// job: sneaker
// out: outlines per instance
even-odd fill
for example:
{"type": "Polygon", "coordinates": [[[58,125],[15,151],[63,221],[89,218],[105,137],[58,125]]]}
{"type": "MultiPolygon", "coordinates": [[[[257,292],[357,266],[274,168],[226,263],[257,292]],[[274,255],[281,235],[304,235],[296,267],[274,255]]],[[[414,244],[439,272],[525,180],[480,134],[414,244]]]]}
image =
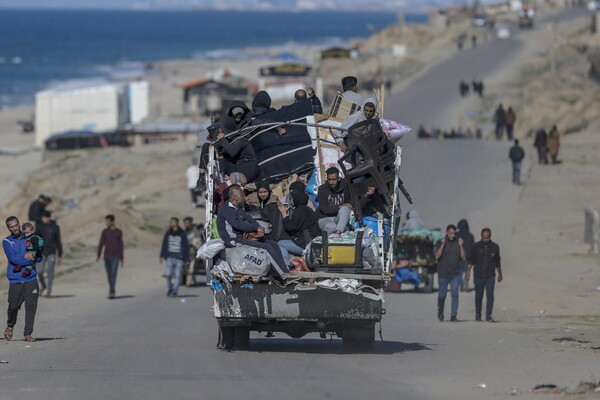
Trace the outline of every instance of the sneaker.
{"type": "Polygon", "coordinates": [[[481,322],[482,320],[481,315],[479,314],[477,314],[475,318],[475,321],[477,321],[481,322]]]}
{"type": "Polygon", "coordinates": [[[442,310],[438,310],[438,319],[441,323],[444,319],[444,315],[442,310]]]}
{"type": "Polygon", "coordinates": [[[115,293],[110,293],[108,297],[108,299],[115,299],[115,293]]]}
{"type": "Polygon", "coordinates": [[[172,290],[169,289],[167,293],[167,297],[171,297],[172,293],[172,290]]]}
{"type": "Polygon", "coordinates": [[[26,278],[30,276],[31,274],[32,269],[26,268],[25,268],[21,275],[24,278],[26,278]]]}
{"type": "Polygon", "coordinates": [[[206,180],[204,175],[202,174],[198,179],[194,190],[196,193],[200,193],[205,191],[206,189],[206,180]]]}
{"type": "Polygon", "coordinates": [[[455,316],[451,316],[451,320],[449,321],[454,322],[458,322],[457,317],[455,316]]]}
{"type": "Polygon", "coordinates": [[[21,271],[23,267],[19,266],[15,266],[13,269],[13,272],[16,273],[20,272],[21,271]]]}
{"type": "Polygon", "coordinates": [[[339,233],[333,233],[328,237],[331,239],[338,239],[342,237],[343,236],[339,233]]]}
{"type": "Polygon", "coordinates": [[[486,317],[486,322],[495,322],[495,321],[491,316],[487,316],[489,317],[486,317]]]}

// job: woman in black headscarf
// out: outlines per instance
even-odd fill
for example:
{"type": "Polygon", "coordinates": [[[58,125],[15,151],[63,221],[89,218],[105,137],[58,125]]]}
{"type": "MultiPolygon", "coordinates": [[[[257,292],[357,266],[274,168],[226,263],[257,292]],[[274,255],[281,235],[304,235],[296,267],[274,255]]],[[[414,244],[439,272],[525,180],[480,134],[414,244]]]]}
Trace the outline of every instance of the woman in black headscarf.
{"type": "Polygon", "coordinates": [[[288,215],[283,220],[283,225],[285,232],[292,239],[279,240],[278,243],[282,249],[286,249],[290,255],[301,255],[309,242],[315,237],[320,235],[318,221],[313,210],[308,205],[309,197],[304,191],[294,190],[290,192],[292,208],[288,211],[288,215]]]}

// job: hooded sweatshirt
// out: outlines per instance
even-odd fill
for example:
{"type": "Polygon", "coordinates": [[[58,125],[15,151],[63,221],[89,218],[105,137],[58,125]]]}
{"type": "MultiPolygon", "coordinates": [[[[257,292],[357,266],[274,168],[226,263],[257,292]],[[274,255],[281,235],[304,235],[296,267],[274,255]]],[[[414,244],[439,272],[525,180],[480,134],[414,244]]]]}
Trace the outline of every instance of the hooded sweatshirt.
{"type": "MultiPolygon", "coordinates": [[[[361,106],[361,110],[360,110],[346,118],[346,120],[342,123],[340,127],[347,130],[356,124],[368,120],[364,114],[364,108],[367,103],[372,103],[377,108],[377,101],[373,98],[367,98],[363,100],[361,106]]],[[[342,141],[347,134],[348,133],[344,131],[334,130],[335,139],[338,144],[342,141]]]]}
{"type": "Polygon", "coordinates": [[[343,178],[334,189],[327,182],[318,187],[317,200],[319,205],[316,211],[316,215],[318,219],[337,216],[340,206],[346,203],[351,203],[351,199],[349,191],[347,189],[347,184],[343,178]]]}
{"type": "Polygon", "coordinates": [[[411,229],[424,229],[425,225],[421,218],[419,216],[416,210],[411,210],[408,214],[408,218],[404,225],[404,228],[411,229]]]}
{"type": "Polygon", "coordinates": [[[236,124],[237,128],[229,132],[225,131],[227,134],[235,130],[240,129],[245,126],[249,124],[251,120],[250,115],[251,111],[243,101],[237,100],[233,100],[230,104],[227,110],[226,116],[233,118],[234,114],[233,113],[233,108],[239,107],[244,110],[244,115],[241,121],[238,123],[233,120],[234,124],[236,124]]]}
{"type": "Polygon", "coordinates": [[[304,248],[310,240],[320,235],[320,231],[315,213],[308,205],[309,197],[305,192],[296,190],[289,193],[295,206],[290,211],[289,215],[283,219],[283,223],[286,233],[290,235],[294,243],[299,246],[304,248]]]}
{"type": "MultiPolygon", "coordinates": [[[[230,137],[223,137],[215,142],[215,147],[220,155],[221,155],[230,162],[234,164],[247,163],[257,163],[256,155],[252,146],[248,140],[244,137],[234,135],[230,137]]],[[[226,134],[238,129],[235,120],[230,116],[225,116],[222,121],[221,125],[226,134]]]]}
{"type": "MultiPolygon", "coordinates": [[[[3,241],[3,245],[4,251],[8,259],[8,263],[6,273],[7,273],[7,277],[10,283],[25,283],[37,279],[37,273],[34,267],[31,273],[28,277],[22,277],[22,272],[13,272],[13,269],[18,266],[23,267],[34,265],[34,261],[24,258],[26,251],[26,238],[22,233],[18,238],[11,235],[7,236],[3,241]]],[[[39,262],[43,259],[39,254],[35,262],[39,262]]]]}
{"type": "Polygon", "coordinates": [[[473,246],[474,242],[474,237],[470,231],[468,221],[465,219],[461,219],[457,225],[458,230],[457,233],[457,237],[462,238],[464,243],[463,247],[468,258],[471,253],[473,246]]]}
{"type": "Polygon", "coordinates": [[[265,91],[259,91],[255,96],[252,102],[252,108],[251,117],[255,117],[276,110],[270,107],[272,102],[270,95],[265,91]]]}

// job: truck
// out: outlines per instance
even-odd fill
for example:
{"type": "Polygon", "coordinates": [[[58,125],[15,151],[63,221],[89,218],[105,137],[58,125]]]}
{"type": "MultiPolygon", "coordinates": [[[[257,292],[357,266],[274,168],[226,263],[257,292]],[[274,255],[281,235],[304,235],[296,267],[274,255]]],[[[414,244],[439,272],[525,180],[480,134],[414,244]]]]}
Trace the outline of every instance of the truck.
{"type": "MultiPolygon", "coordinates": [[[[355,255],[344,264],[330,262],[335,245],[325,234],[313,241],[303,255],[309,270],[290,272],[284,275],[285,280],[283,284],[267,277],[244,276],[235,273],[227,277],[218,269],[227,264],[227,257],[207,259],[207,278],[213,290],[212,310],[218,326],[218,348],[230,350],[245,350],[250,344],[250,332],[263,332],[269,337],[281,332],[293,338],[300,338],[310,333],[318,333],[322,339],[332,335],[342,339],[343,350],[350,352],[368,352],[373,350],[377,325],[385,314],[383,303],[384,288],[390,277],[390,267],[392,259],[394,225],[389,230],[384,227],[384,218],[378,218],[376,225],[377,234],[373,235],[373,229],[365,227],[358,211],[357,230],[347,234],[357,239],[351,252],[355,255]],[[366,265],[363,246],[365,236],[371,237],[372,265],[366,265]]],[[[394,145],[382,159],[389,160],[386,172],[377,161],[367,159],[349,170],[331,136],[333,129],[339,129],[341,121],[331,117],[299,111],[286,109],[266,116],[272,123],[255,126],[248,135],[255,148],[262,171],[269,171],[269,164],[274,158],[297,163],[302,154],[290,156],[283,146],[280,152],[269,151],[270,156],[266,158],[255,139],[269,128],[285,126],[290,139],[304,135],[307,143],[311,143],[308,164],[299,167],[281,168],[281,162],[277,171],[261,178],[274,182],[288,182],[291,177],[306,175],[317,184],[324,181],[324,170],[335,162],[340,166],[349,182],[349,188],[364,188],[366,184],[385,183],[385,188],[377,186],[384,193],[387,216],[401,215],[399,194],[407,195],[400,178],[402,147],[394,145]],[[372,174],[369,178],[360,178],[360,166],[372,174]]],[[[217,165],[212,144],[209,153],[206,218],[208,244],[216,237],[215,208],[213,203],[217,165]]],[[[348,135],[349,142],[373,139],[373,135],[381,137],[383,131],[376,119],[350,128],[348,135]]],[[[349,149],[361,149],[361,143],[357,143],[349,149]]],[[[392,225],[399,223],[399,218],[391,218],[392,225]]],[[[235,270],[235,265],[227,266],[235,270]]]]}

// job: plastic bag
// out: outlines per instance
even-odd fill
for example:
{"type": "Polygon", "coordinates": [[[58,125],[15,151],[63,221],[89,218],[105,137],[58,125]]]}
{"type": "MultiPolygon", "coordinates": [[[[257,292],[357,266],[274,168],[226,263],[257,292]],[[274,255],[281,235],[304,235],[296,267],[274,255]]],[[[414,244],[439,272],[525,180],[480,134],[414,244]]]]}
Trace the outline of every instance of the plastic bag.
{"type": "Polygon", "coordinates": [[[196,257],[198,259],[206,260],[214,258],[221,250],[225,249],[224,243],[222,239],[211,239],[205,243],[199,248],[197,252],[196,257]]]}
{"type": "Polygon", "coordinates": [[[396,121],[388,120],[380,117],[379,122],[383,130],[386,134],[391,142],[395,143],[412,130],[413,129],[396,121]]]}
{"type": "Polygon", "coordinates": [[[242,245],[237,247],[226,249],[226,255],[227,261],[234,273],[251,276],[257,278],[266,276],[270,267],[269,257],[267,251],[253,246],[242,245]]]}

